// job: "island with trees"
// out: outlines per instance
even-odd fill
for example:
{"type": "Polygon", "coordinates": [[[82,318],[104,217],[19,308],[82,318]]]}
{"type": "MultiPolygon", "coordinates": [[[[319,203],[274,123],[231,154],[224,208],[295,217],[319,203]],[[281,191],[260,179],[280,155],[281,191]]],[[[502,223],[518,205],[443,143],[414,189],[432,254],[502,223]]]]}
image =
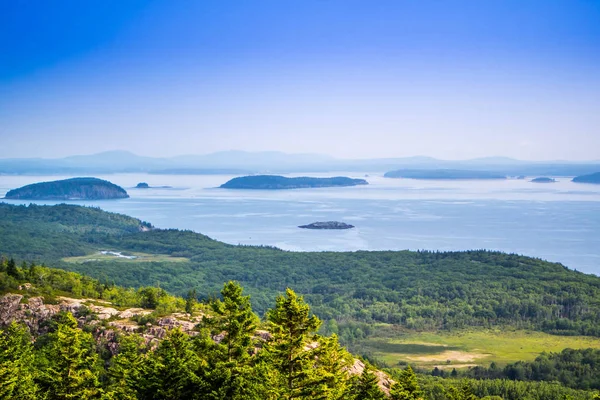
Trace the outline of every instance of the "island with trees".
{"type": "Polygon", "coordinates": [[[335,221],[328,221],[324,222],[316,222],[306,225],[300,225],[299,228],[308,229],[321,230],[325,229],[326,230],[341,230],[354,228],[354,226],[346,223],[335,221]]]}
{"type": "Polygon", "coordinates": [[[552,183],[556,182],[556,180],[552,178],[546,177],[538,177],[533,179],[532,178],[531,182],[536,183],[552,183]]]}
{"type": "Polygon", "coordinates": [[[336,187],[344,187],[362,185],[368,185],[367,181],[363,179],[355,179],[347,177],[334,177],[328,178],[306,177],[295,177],[291,178],[274,175],[253,175],[251,176],[236,177],[221,185],[220,188],[233,189],[256,189],[267,190],[288,189],[311,188],[336,187]]]}
{"type": "Polygon", "coordinates": [[[600,184],[600,172],[599,172],[591,174],[578,176],[572,179],[573,182],[579,183],[583,183],[600,184]]]}
{"type": "Polygon", "coordinates": [[[5,194],[5,199],[11,199],[34,200],[96,200],[119,199],[128,198],[129,196],[125,189],[108,181],[90,177],[76,178],[46,182],[35,183],[11,190],[5,194]]]}
{"type": "Polygon", "coordinates": [[[386,172],[383,177],[390,178],[421,179],[434,180],[474,180],[507,179],[505,175],[495,172],[487,171],[467,170],[445,169],[403,169],[386,172]]]}

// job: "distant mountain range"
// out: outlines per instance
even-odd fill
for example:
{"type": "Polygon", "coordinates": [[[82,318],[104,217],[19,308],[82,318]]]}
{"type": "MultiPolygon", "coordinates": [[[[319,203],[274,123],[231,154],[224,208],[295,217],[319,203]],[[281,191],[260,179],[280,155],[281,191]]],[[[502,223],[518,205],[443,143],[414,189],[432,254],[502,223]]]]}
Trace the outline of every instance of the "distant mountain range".
{"type": "Polygon", "coordinates": [[[226,151],[202,155],[187,155],[159,158],[140,156],[127,151],[111,151],[88,155],[78,155],[55,159],[33,158],[10,158],[0,159],[0,174],[37,174],[41,175],[62,174],[100,174],[130,172],[142,172],[158,174],[222,174],[243,175],[261,173],[325,172],[339,171],[356,172],[384,172],[401,169],[438,170],[444,169],[488,171],[509,176],[527,175],[574,176],[600,172],[600,161],[581,162],[557,161],[532,162],[503,157],[489,157],[457,161],[443,160],[422,156],[397,158],[361,159],[339,159],[324,155],[312,154],[290,154],[272,151],[258,152],[226,151]]]}

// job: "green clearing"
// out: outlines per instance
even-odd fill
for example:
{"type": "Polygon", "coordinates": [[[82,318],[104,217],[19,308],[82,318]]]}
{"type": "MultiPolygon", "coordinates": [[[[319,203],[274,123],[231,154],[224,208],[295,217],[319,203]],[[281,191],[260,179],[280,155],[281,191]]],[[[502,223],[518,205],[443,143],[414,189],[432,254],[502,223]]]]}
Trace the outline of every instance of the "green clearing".
{"type": "Polygon", "coordinates": [[[93,254],[89,254],[84,256],[70,257],[63,258],[62,260],[66,262],[80,264],[90,262],[111,261],[132,263],[147,262],[189,262],[189,259],[184,257],[175,257],[163,254],[154,254],[135,252],[126,252],[112,251],[104,253],[99,251],[93,254]],[[116,253],[123,255],[119,257],[116,253]]]}
{"type": "Polygon", "coordinates": [[[502,366],[508,363],[534,360],[541,352],[559,352],[566,348],[578,349],[589,348],[600,348],[600,338],[580,336],[559,336],[538,332],[519,330],[470,330],[450,332],[440,332],[430,333],[426,332],[414,333],[409,332],[393,338],[376,338],[365,341],[363,345],[374,357],[392,366],[402,363],[407,363],[421,367],[430,367],[437,366],[443,368],[465,367],[477,365],[488,366],[493,361],[502,366]]]}

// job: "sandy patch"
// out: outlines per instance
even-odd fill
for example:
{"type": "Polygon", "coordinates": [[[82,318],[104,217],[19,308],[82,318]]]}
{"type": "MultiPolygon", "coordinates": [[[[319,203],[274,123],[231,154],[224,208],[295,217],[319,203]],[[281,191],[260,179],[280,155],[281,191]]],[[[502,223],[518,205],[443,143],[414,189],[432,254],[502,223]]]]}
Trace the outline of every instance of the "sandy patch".
{"type": "Polygon", "coordinates": [[[470,353],[461,351],[448,350],[438,354],[423,356],[408,356],[407,358],[412,361],[425,362],[444,362],[448,360],[452,362],[467,363],[475,361],[475,360],[489,356],[489,354],[474,353],[470,353]]]}
{"type": "Polygon", "coordinates": [[[479,366],[476,364],[446,364],[442,365],[434,365],[433,368],[437,368],[440,370],[449,370],[454,369],[469,368],[479,366]]]}

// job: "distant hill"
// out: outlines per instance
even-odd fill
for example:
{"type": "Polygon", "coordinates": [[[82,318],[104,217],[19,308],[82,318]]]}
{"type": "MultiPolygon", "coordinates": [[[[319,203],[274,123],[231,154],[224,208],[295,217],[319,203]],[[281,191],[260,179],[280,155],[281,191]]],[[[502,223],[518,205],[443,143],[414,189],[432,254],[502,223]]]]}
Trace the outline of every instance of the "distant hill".
{"type": "Polygon", "coordinates": [[[430,170],[403,169],[401,170],[391,171],[384,174],[384,177],[391,178],[425,179],[431,179],[435,180],[439,179],[448,180],[464,180],[497,179],[506,179],[506,176],[499,173],[487,171],[465,170],[444,169],[430,170]]]}
{"type": "Polygon", "coordinates": [[[319,178],[311,177],[303,177],[289,178],[281,176],[271,175],[254,175],[234,178],[220,186],[221,188],[234,189],[267,189],[271,190],[276,189],[316,188],[325,187],[340,187],[362,185],[369,184],[365,179],[354,179],[346,177],[319,178]]]}
{"type": "Polygon", "coordinates": [[[574,177],[572,181],[574,182],[581,183],[585,183],[600,184],[600,172],[599,172],[591,174],[574,177]]]}
{"type": "Polygon", "coordinates": [[[4,198],[8,199],[45,200],[98,200],[128,198],[129,196],[124,189],[108,181],[95,178],[87,178],[74,178],[48,182],[44,182],[27,185],[17,189],[10,190],[4,198]]]}
{"type": "Polygon", "coordinates": [[[0,158],[0,174],[18,174],[87,176],[111,173],[126,173],[183,174],[195,175],[206,174],[227,174],[238,175],[303,173],[339,171],[364,172],[379,172],[403,169],[416,169],[439,170],[443,169],[489,171],[508,176],[558,176],[569,177],[593,173],[600,170],[600,161],[577,162],[560,160],[539,162],[518,160],[505,157],[488,157],[466,160],[443,160],[424,156],[381,158],[342,159],[319,154],[294,154],[272,151],[249,152],[245,151],[224,151],[200,155],[185,155],[170,157],[150,157],[140,156],[127,151],[118,150],[88,155],[78,155],[54,159],[32,158],[0,158]]]}

